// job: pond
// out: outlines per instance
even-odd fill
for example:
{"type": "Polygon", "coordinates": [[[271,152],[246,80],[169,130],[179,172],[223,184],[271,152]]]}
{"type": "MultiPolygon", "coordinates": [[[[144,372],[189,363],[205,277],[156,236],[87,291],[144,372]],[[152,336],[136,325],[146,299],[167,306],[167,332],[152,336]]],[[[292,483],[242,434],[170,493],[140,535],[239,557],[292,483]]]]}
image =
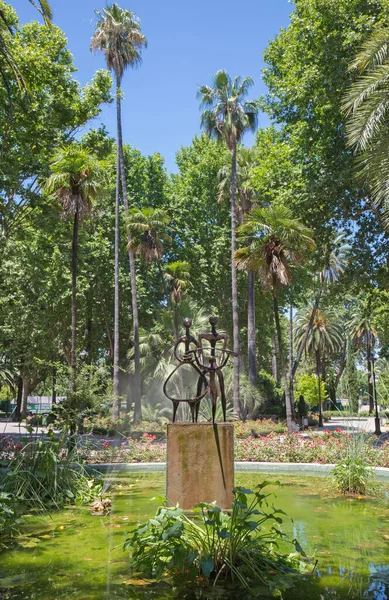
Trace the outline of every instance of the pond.
{"type": "MultiPolygon", "coordinates": [[[[131,579],[127,555],[122,548],[126,533],[133,524],[154,514],[158,504],[153,497],[164,493],[165,473],[139,473],[123,475],[112,473],[106,477],[111,483],[113,506],[111,514],[103,517],[90,515],[88,509],[72,507],[44,516],[32,513],[25,518],[22,533],[15,545],[0,554],[0,597],[4,600],[34,599],[55,600],[70,598],[77,600],[98,600],[114,598],[155,599],[228,597],[228,591],[223,590],[221,595],[203,595],[200,591],[190,592],[175,591],[166,586],[146,586],[144,581],[131,579]]],[[[280,480],[281,486],[270,486],[276,495],[275,505],[286,511],[293,521],[285,520],[282,529],[298,539],[308,554],[314,554],[318,562],[316,578],[284,596],[289,600],[305,598],[320,599],[363,598],[381,600],[389,599],[389,506],[384,501],[341,497],[334,494],[330,478],[321,478],[239,473],[236,477],[236,484],[252,487],[265,479],[280,480]]],[[[242,593],[242,599],[250,599],[249,595],[242,593]]]]}

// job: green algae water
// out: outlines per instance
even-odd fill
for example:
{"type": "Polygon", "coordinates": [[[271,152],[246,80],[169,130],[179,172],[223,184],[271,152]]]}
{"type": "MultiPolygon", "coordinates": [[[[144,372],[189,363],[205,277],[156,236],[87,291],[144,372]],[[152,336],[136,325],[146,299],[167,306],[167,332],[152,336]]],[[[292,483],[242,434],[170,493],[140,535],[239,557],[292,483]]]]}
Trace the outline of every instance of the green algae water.
{"type": "MultiPolygon", "coordinates": [[[[199,598],[250,599],[250,594],[242,591],[242,596],[232,595],[224,588],[215,593],[211,590],[175,590],[164,584],[147,585],[145,581],[132,579],[127,555],[123,550],[123,543],[132,525],[153,515],[159,504],[151,498],[164,494],[165,473],[129,474],[111,473],[107,477],[113,502],[111,514],[104,516],[92,516],[86,508],[72,507],[43,516],[32,512],[24,519],[20,536],[13,546],[0,553],[0,599],[5,600],[35,599],[40,600],[98,600],[116,598],[146,600],[150,599],[199,598]]],[[[236,484],[251,488],[265,479],[280,481],[281,485],[269,488],[277,494],[273,504],[285,511],[291,518],[284,521],[283,530],[299,540],[306,552],[318,560],[316,575],[283,596],[288,600],[313,599],[369,599],[384,600],[389,598],[389,509],[387,501],[339,497],[333,493],[331,480],[324,478],[300,477],[266,475],[262,474],[237,474],[236,484]]]]}

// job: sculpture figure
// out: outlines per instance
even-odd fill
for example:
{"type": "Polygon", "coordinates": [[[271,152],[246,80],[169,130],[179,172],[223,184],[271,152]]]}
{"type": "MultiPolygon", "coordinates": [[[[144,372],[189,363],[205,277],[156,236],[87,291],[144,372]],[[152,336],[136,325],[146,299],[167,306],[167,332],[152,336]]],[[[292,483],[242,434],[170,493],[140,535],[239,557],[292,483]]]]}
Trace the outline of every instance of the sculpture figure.
{"type": "Polygon", "coordinates": [[[175,343],[174,354],[179,363],[167,379],[163,388],[164,393],[173,403],[173,422],[175,422],[177,410],[180,402],[187,402],[191,408],[192,422],[197,422],[201,400],[206,394],[210,394],[212,405],[212,422],[215,423],[216,407],[219,387],[224,422],[226,419],[226,400],[224,380],[222,369],[227,363],[230,355],[235,356],[233,352],[227,349],[228,336],[217,332],[216,328],[217,320],[216,316],[211,316],[209,320],[212,332],[200,334],[198,341],[188,332],[192,322],[189,318],[184,319],[186,334],[175,343]],[[184,365],[189,365],[199,374],[196,394],[193,398],[173,398],[167,392],[167,385],[172,376],[184,365]],[[180,344],[185,344],[185,351],[182,357],[178,355],[177,351],[180,344]],[[189,349],[192,344],[195,348],[189,349]],[[208,348],[204,342],[208,342],[208,348]]]}

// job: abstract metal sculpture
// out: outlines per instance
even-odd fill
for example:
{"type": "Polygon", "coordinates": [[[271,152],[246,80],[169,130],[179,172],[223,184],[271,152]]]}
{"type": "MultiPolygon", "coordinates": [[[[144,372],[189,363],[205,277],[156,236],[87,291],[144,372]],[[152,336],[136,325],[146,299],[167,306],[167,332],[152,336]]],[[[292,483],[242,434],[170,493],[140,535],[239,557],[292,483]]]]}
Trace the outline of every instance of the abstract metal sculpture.
{"type": "Polygon", "coordinates": [[[211,397],[212,405],[212,422],[215,423],[216,407],[218,395],[218,381],[224,422],[226,419],[226,399],[224,381],[222,370],[227,363],[230,356],[237,356],[234,352],[227,349],[228,335],[218,333],[216,329],[217,319],[214,315],[209,320],[212,328],[211,332],[200,334],[197,341],[190,333],[191,319],[185,317],[184,324],[187,333],[178,339],[174,348],[174,356],[179,363],[166,380],[163,389],[164,393],[173,403],[173,417],[171,421],[175,422],[176,415],[180,402],[187,402],[191,410],[192,421],[197,423],[201,399],[207,394],[211,397]],[[174,398],[167,393],[167,385],[175,373],[185,365],[187,365],[195,370],[198,376],[196,395],[190,398],[174,398]],[[184,355],[179,356],[178,349],[183,343],[185,347],[184,355]],[[209,343],[207,347],[203,342],[209,343]],[[191,345],[195,347],[191,349],[191,345]]]}

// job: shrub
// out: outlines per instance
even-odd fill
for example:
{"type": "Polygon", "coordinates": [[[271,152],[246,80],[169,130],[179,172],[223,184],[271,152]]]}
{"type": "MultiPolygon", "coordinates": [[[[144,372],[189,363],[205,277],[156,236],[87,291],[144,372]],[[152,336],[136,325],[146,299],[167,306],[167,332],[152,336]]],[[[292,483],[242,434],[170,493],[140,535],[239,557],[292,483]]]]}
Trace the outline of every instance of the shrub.
{"type": "Polygon", "coordinates": [[[349,456],[334,467],[333,474],[333,478],[338,489],[343,494],[347,493],[361,495],[365,495],[367,492],[369,484],[374,477],[374,472],[367,466],[366,461],[363,457],[349,456]]]}
{"type": "Polygon", "coordinates": [[[18,533],[18,527],[19,521],[15,504],[15,500],[10,494],[3,491],[0,485],[0,549],[6,546],[6,539],[18,533]]]}
{"type": "Polygon", "coordinates": [[[95,499],[97,495],[101,493],[102,486],[100,482],[90,477],[84,468],[77,463],[77,455],[73,452],[69,453],[60,439],[56,439],[52,436],[48,441],[40,440],[26,444],[14,459],[9,464],[9,469],[5,474],[3,481],[4,487],[4,492],[10,494],[27,509],[34,508],[41,509],[51,507],[59,508],[70,502],[87,503],[95,499]]]}
{"type": "Polygon", "coordinates": [[[214,585],[222,581],[228,581],[250,590],[252,597],[262,597],[264,592],[280,596],[281,590],[292,585],[293,575],[305,570],[302,566],[307,559],[297,541],[292,542],[294,554],[280,554],[279,542],[288,540],[277,525],[282,523],[284,512],[269,505],[268,498],[273,494],[263,494],[263,488],[269,483],[264,481],[255,492],[242,488],[235,488],[231,514],[226,514],[214,503],[202,503],[196,506],[191,514],[186,514],[177,505],[170,508],[161,506],[154,517],[136,528],[125,542],[125,548],[129,549],[132,567],[140,576],[160,579],[168,577],[175,583],[183,578],[196,586],[213,581],[214,585]]]}

